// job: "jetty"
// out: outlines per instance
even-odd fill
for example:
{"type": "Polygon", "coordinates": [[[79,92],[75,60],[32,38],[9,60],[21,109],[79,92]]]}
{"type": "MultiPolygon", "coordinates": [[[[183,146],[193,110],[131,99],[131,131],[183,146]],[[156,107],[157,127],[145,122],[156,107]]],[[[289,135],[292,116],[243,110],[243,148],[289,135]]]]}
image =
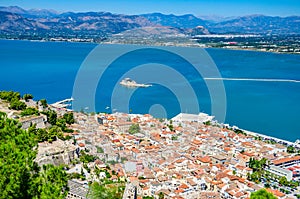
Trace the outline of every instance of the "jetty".
{"type": "Polygon", "coordinates": [[[74,98],[71,97],[71,98],[66,99],[56,102],[52,104],[49,104],[52,106],[56,108],[66,108],[71,106],[72,105],[71,102],[74,101],[74,98]]]}

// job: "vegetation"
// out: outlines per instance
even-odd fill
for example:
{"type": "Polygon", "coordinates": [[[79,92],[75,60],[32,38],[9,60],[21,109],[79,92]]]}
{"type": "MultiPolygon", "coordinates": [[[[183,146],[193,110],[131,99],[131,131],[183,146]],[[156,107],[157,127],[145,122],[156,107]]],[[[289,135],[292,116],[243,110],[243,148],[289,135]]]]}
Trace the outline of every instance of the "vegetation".
{"type": "Polygon", "coordinates": [[[248,176],[249,180],[253,181],[257,183],[260,182],[261,178],[264,176],[265,172],[264,168],[265,168],[266,165],[267,167],[267,159],[265,158],[260,159],[262,160],[257,160],[253,158],[250,158],[249,163],[249,167],[253,169],[253,173],[252,174],[248,176]]]}
{"type": "Polygon", "coordinates": [[[80,161],[84,163],[86,163],[93,162],[96,158],[92,155],[86,154],[82,149],[80,152],[80,161]]]}
{"type": "Polygon", "coordinates": [[[47,120],[49,124],[50,123],[52,125],[56,125],[57,119],[57,114],[56,112],[52,110],[49,110],[45,112],[41,112],[47,116],[47,120]]]}
{"type": "Polygon", "coordinates": [[[118,182],[111,180],[112,175],[116,175],[116,171],[111,171],[109,166],[108,166],[104,169],[100,169],[96,168],[95,171],[96,175],[100,178],[100,173],[104,172],[105,173],[105,177],[100,179],[99,182],[93,182],[90,187],[88,198],[97,199],[95,198],[108,199],[121,199],[123,195],[125,188],[125,184],[118,179],[118,182]]]}
{"type": "Polygon", "coordinates": [[[162,192],[161,191],[158,195],[159,199],[164,199],[164,193],[162,192]]]}
{"type": "Polygon", "coordinates": [[[74,116],[72,112],[68,113],[66,113],[63,115],[63,119],[65,119],[65,122],[70,125],[70,124],[74,124],[75,120],[74,121],[74,116]]]}
{"type": "Polygon", "coordinates": [[[207,121],[202,123],[205,125],[211,125],[211,121],[207,121]]]}
{"type": "Polygon", "coordinates": [[[25,116],[36,115],[38,116],[39,115],[39,111],[38,110],[34,108],[29,107],[27,108],[21,112],[21,116],[25,116]]]}
{"type": "Polygon", "coordinates": [[[59,127],[60,131],[67,132],[67,133],[71,133],[74,131],[71,129],[67,128],[67,124],[73,124],[75,122],[74,118],[73,113],[67,113],[63,115],[63,117],[58,118],[56,112],[52,110],[48,110],[48,111],[41,112],[47,116],[47,121],[53,126],[59,127]]]}
{"type": "Polygon", "coordinates": [[[169,125],[167,125],[170,131],[174,131],[174,128],[172,120],[170,120],[169,123],[169,125]]]}
{"type": "Polygon", "coordinates": [[[271,193],[267,192],[265,189],[261,189],[255,192],[251,193],[250,198],[251,199],[277,199],[277,197],[276,197],[271,193]]]}
{"type": "Polygon", "coordinates": [[[130,130],[128,130],[130,134],[135,134],[140,132],[140,128],[139,124],[132,124],[129,129],[130,130]]]}
{"type": "Polygon", "coordinates": [[[0,91],[0,99],[5,100],[9,102],[13,101],[14,100],[20,100],[20,94],[19,92],[9,91],[0,91]]]}
{"type": "Polygon", "coordinates": [[[104,153],[103,147],[102,149],[100,146],[96,146],[97,150],[97,153],[104,153]]]}
{"type": "Polygon", "coordinates": [[[97,198],[106,199],[121,199],[123,195],[125,188],[124,184],[120,184],[114,183],[113,185],[111,181],[107,181],[105,182],[99,182],[101,183],[96,182],[92,183],[90,187],[89,198],[94,199],[99,199],[97,198]]]}
{"type": "Polygon", "coordinates": [[[23,102],[16,99],[13,99],[10,103],[10,104],[9,108],[15,110],[24,110],[26,108],[26,104],[23,102]]]}
{"type": "Polygon", "coordinates": [[[287,148],[287,152],[290,153],[296,153],[296,149],[292,146],[288,146],[287,148]]]}
{"type": "Polygon", "coordinates": [[[174,140],[178,140],[178,136],[172,136],[172,138],[170,139],[174,140]]]}
{"type": "Polygon", "coordinates": [[[76,179],[85,180],[85,178],[84,174],[80,173],[82,174],[76,173],[72,173],[68,174],[68,179],[76,179]]]}
{"type": "Polygon", "coordinates": [[[7,91],[0,91],[0,99],[4,100],[10,103],[10,104],[9,108],[15,110],[24,110],[26,108],[26,104],[25,103],[20,101],[20,94],[19,92],[7,91]]]}
{"type": "Polygon", "coordinates": [[[25,94],[24,93],[23,98],[27,103],[29,99],[33,99],[33,95],[31,94],[25,94]]]}
{"type": "Polygon", "coordinates": [[[44,108],[46,108],[48,105],[46,99],[43,99],[39,100],[39,101],[43,107],[44,108]]]}
{"type": "Polygon", "coordinates": [[[243,130],[239,129],[234,129],[234,131],[236,134],[240,134],[247,135],[243,130]]]}
{"type": "Polygon", "coordinates": [[[17,121],[7,118],[5,113],[0,112],[0,180],[0,198],[16,198],[20,199],[33,198],[37,199],[40,198],[64,198],[67,194],[67,179],[66,174],[62,168],[63,167],[56,167],[52,165],[45,165],[41,168],[34,162],[37,152],[37,144],[38,140],[33,131],[28,131],[21,129],[21,125],[17,121]]]}

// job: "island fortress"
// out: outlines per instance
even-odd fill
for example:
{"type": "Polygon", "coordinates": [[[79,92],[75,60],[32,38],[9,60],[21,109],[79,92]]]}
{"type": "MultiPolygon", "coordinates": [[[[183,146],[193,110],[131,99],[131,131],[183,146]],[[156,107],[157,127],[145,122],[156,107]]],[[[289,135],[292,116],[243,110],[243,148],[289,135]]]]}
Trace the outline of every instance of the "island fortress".
{"type": "Polygon", "coordinates": [[[119,83],[123,86],[131,88],[130,87],[132,87],[132,88],[137,87],[146,88],[152,86],[151,84],[143,84],[137,83],[133,80],[129,78],[126,78],[124,79],[119,83]]]}

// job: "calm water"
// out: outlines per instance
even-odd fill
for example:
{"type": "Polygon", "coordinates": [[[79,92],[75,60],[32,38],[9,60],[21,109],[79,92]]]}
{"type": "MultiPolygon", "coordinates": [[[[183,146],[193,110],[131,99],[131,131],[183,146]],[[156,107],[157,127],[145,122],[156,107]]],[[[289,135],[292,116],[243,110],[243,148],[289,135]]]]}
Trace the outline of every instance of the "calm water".
{"type": "MultiPolygon", "coordinates": [[[[84,43],[67,43],[15,41],[0,40],[0,66],[1,70],[0,90],[14,90],[23,93],[32,93],[36,99],[46,98],[50,103],[71,97],[74,81],[79,68],[84,59],[96,45],[84,43]]],[[[234,81],[224,81],[227,98],[227,108],[226,123],[257,132],[293,141],[300,138],[300,83],[288,82],[234,81]]],[[[288,79],[300,80],[300,55],[277,54],[246,51],[237,51],[218,49],[206,49],[215,62],[223,77],[232,78],[288,79]]],[[[159,103],[168,111],[168,118],[179,113],[178,102],[172,93],[158,85],[145,89],[137,89],[130,101],[131,111],[137,113],[147,113],[151,105],[159,103]]],[[[97,111],[105,111],[105,107],[109,105],[110,99],[110,89],[115,85],[109,85],[109,80],[114,78],[113,72],[105,76],[107,84],[104,91],[96,93],[97,111]]],[[[199,84],[195,91],[201,94],[201,110],[210,114],[210,99],[204,84],[199,84]]],[[[186,75],[192,80],[199,81],[193,73],[186,71],[186,75]]],[[[125,64],[129,68],[133,60],[128,60],[125,64]]],[[[124,94],[129,90],[123,89],[124,94]]],[[[170,64],[175,60],[169,60],[170,64]]],[[[183,66],[179,64],[178,69],[183,66]]]]}

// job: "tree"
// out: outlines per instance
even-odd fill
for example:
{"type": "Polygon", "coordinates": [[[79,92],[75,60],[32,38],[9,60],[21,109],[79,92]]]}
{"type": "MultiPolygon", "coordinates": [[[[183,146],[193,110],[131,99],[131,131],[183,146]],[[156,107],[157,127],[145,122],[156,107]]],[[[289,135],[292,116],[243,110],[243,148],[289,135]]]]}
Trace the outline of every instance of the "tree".
{"type": "Polygon", "coordinates": [[[46,108],[48,106],[47,101],[46,99],[43,99],[39,100],[39,101],[43,107],[44,108],[46,108]]]}
{"type": "Polygon", "coordinates": [[[74,116],[72,112],[68,113],[65,113],[63,116],[64,120],[65,118],[66,123],[70,125],[70,124],[74,124],[75,120],[74,121],[74,116]]]}
{"type": "Polygon", "coordinates": [[[261,189],[255,192],[251,193],[250,198],[251,199],[277,199],[277,197],[276,197],[271,193],[267,192],[265,189],[261,189]]]}
{"type": "Polygon", "coordinates": [[[28,131],[21,129],[21,124],[15,120],[7,118],[5,113],[0,113],[0,188],[0,198],[4,198],[15,199],[13,198],[23,199],[32,198],[36,199],[41,198],[64,198],[67,193],[67,179],[65,178],[66,174],[61,167],[56,167],[52,165],[48,166],[44,166],[42,171],[35,161],[37,150],[37,144],[38,140],[36,134],[36,130],[35,126],[31,126],[28,131]]]}
{"type": "Polygon", "coordinates": [[[21,116],[38,115],[39,115],[39,111],[38,110],[34,108],[29,107],[27,108],[21,112],[21,116]]]}
{"type": "Polygon", "coordinates": [[[97,182],[93,182],[90,187],[88,198],[95,199],[101,198],[102,199],[118,199],[122,198],[125,188],[123,184],[119,185],[120,184],[110,184],[106,182],[99,183],[97,182]]]}
{"type": "Polygon", "coordinates": [[[87,154],[83,151],[80,151],[80,161],[84,163],[86,163],[93,162],[96,158],[92,155],[87,154]]]}
{"type": "Polygon", "coordinates": [[[47,118],[47,121],[52,125],[56,125],[57,121],[57,113],[55,111],[51,110],[48,111],[43,113],[46,114],[47,118]]]}
{"type": "Polygon", "coordinates": [[[162,192],[161,191],[158,195],[159,199],[164,199],[164,193],[162,192]]]}
{"type": "Polygon", "coordinates": [[[26,108],[26,104],[25,103],[18,100],[19,99],[14,98],[10,103],[10,107],[8,108],[15,110],[24,110],[26,108]]]}
{"type": "Polygon", "coordinates": [[[287,148],[287,152],[290,153],[295,153],[296,151],[294,147],[292,146],[288,146],[287,148]]]}
{"type": "Polygon", "coordinates": [[[284,186],[288,185],[288,182],[286,177],[285,176],[281,176],[283,177],[280,177],[279,182],[280,185],[286,185],[284,186]]]}
{"type": "Polygon", "coordinates": [[[20,98],[20,94],[19,92],[7,91],[0,91],[0,99],[5,100],[9,102],[11,102],[13,100],[19,100],[20,98]]]}
{"type": "Polygon", "coordinates": [[[129,129],[130,130],[128,130],[130,134],[135,134],[140,132],[140,128],[139,124],[132,124],[129,129]]]}
{"type": "Polygon", "coordinates": [[[37,195],[40,197],[35,197],[36,199],[41,198],[51,198],[64,199],[67,195],[68,191],[68,187],[67,182],[68,180],[66,172],[63,169],[61,165],[61,167],[57,167],[53,165],[43,165],[43,168],[39,176],[35,181],[37,189],[37,195]]]}
{"type": "Polygon", "coordinates": [[[23,98],[27,103],[29,99],[33,99],[33,95],[31,94],[25,94],[24,93],[23,98]]]}

